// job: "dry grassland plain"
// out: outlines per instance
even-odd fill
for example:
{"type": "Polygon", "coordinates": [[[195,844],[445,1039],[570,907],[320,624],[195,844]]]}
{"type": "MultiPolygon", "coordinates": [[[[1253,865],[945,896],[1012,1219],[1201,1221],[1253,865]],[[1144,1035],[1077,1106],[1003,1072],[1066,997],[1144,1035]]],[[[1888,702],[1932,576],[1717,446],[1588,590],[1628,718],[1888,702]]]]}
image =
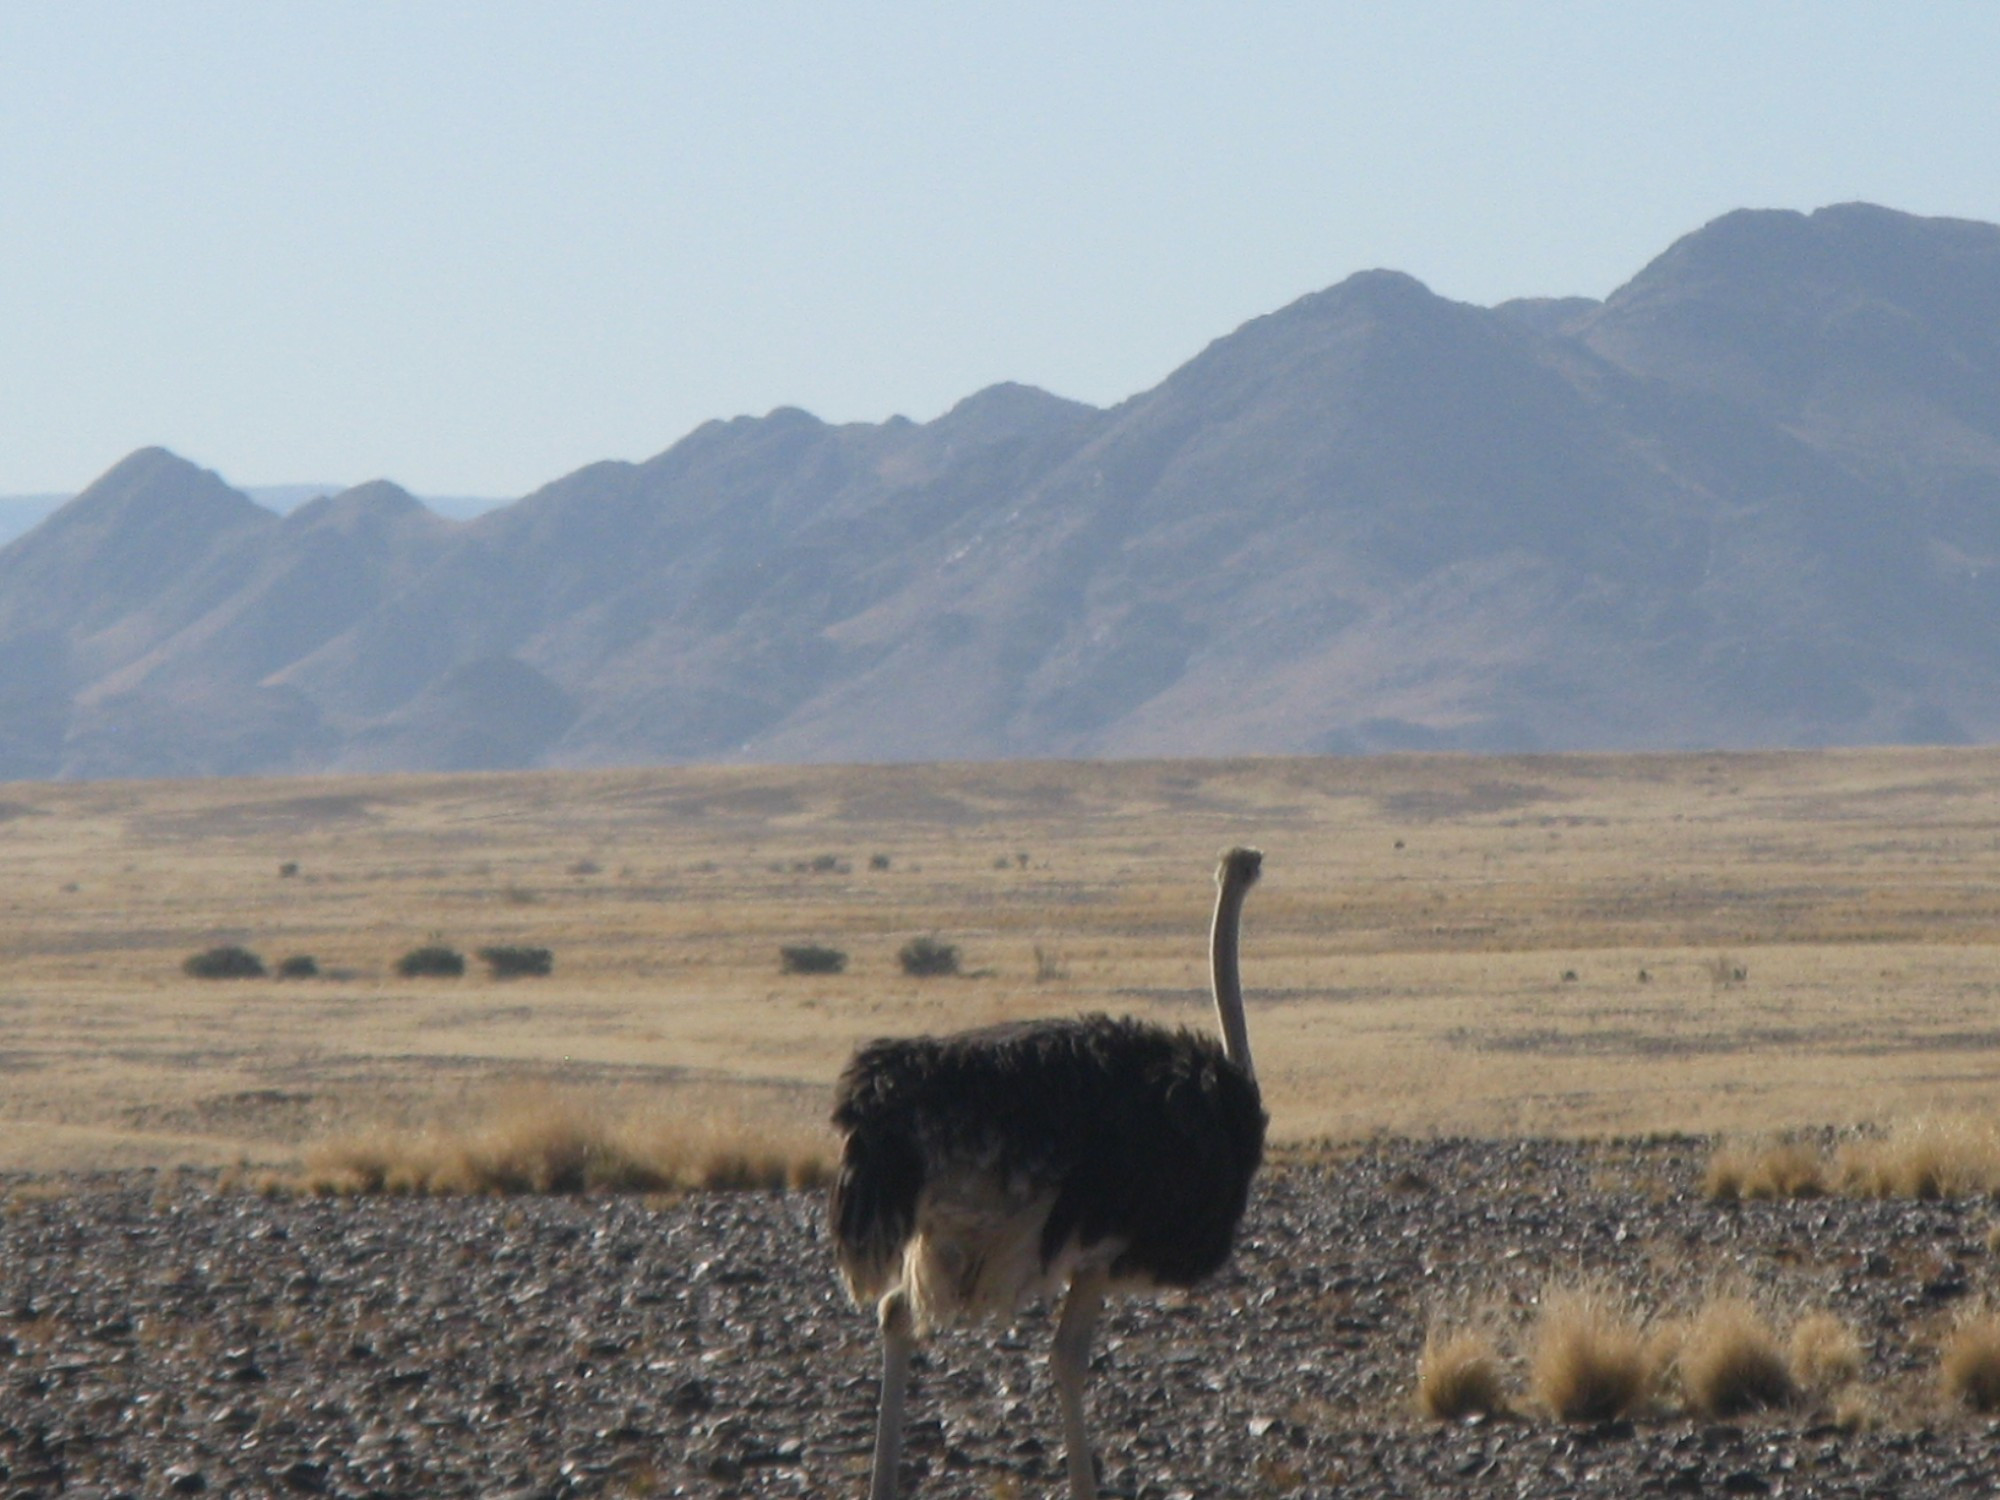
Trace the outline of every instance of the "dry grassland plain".
{"type": "Polygon", "coordinates": [[[0,1169],[292,1162],[317,1138],[367,1125],[462,1121],[530,1090],[709,1129],[818,1130],[829,1084],[854,1043],[868,1037],[1098,1009],[1208,1027],[1204,949],[1215,853],[1238,841],[1266,850],[1266,877],[1247,908],[1243,962],[1261,1075],[1279,1141],[1393,1132],[1511,1135],[1763,1130],[1991,1109],[2000,1070],[2000,750],[1854,752],[747,768],[0,786],[0,1169]],[[434,936],[468,953],[503,942],[551,948],[550,978],[399,979],[394,960],[434,936]],[[317,979],[201,981],[181,973],[187,955],[221,942],[318,961],[317,979]],[[896,951],[925,933],[960,947],[960,977],[907,978],[896,951]],[[846,952],[843,974],[783,974],[778,950],[801,942],[846,952]]]}

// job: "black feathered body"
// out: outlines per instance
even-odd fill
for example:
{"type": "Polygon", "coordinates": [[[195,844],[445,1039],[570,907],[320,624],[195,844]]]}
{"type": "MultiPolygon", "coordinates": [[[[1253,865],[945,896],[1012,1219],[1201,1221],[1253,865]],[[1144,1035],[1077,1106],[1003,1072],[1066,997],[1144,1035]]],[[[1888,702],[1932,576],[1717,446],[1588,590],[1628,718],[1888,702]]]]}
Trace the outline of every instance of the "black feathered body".
{"type": "Polygon", "coordinates": [[[1228,1257],[1262,1155],[1266,1120],[1255,1081],[1208,1036],[1096,1015],[870,1043],[856,1053],[840,1079],[832,1121],[844,1136],[843,1157],[828,1209],[842,1274],[858,1300],[873,1301],[900,1287],[908,1293],[919,1328],[935,1327],[965,1317],[1008,1316],[1028,1298],[1062,1284],[1085,1262],[1103,1266],[1115,1287],[1187,1287],[1216,1271],[1228,1257]]]}

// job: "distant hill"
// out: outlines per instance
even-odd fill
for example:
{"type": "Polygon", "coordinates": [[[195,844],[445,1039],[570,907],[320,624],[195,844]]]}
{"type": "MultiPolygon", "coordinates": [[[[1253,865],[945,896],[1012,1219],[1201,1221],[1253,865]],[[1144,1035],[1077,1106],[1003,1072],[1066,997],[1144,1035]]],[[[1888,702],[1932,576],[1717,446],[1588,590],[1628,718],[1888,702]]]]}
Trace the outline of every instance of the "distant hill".
{"type": "Polygon", "coordinates": [[[161,449],[137,452],[0,553],[0,775],[23,777],[613,764],[679,760],[822,760],[1856,744],[2000,739],[2000,228],[1851,204],[1812,213],[1736,212],[1686,236],[1611,296],[1465,306],[1392,271],[1365,271],[1221,337],[1155,388],[1104,411],[1010,384],[977,393],[934,422],[830,425],[796,409],[706,424],[652,460],[592,465],[469,522],[451,523],[386,482],[319,499],[280,516],[161,449]]]}

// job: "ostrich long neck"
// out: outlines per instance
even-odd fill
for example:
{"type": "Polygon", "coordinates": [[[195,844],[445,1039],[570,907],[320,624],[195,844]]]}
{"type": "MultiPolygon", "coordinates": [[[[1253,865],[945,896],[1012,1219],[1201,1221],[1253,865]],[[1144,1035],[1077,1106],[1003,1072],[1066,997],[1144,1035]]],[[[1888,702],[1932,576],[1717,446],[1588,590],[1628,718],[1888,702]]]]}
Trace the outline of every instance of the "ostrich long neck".
{"type": "Polygon", "coordinates": [[[1258,871],[1254,859],[1246,861],[1232,851],[1218,872],[1218,892],[1211,935],[1211,967],[1214,998],[1226,1056],[1251,1078],[1255,1076],[1248,1038],[1238,964],[1240,919],[1245,896],[1258,871]]]}

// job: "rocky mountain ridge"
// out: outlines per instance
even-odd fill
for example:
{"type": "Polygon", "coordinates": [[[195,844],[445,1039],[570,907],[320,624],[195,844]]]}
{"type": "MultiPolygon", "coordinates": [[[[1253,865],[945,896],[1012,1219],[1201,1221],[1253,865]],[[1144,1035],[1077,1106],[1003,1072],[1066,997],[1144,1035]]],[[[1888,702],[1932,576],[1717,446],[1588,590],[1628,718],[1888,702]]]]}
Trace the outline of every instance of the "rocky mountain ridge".
{"type": "Polygon", "coordinates": [[[1683,238],[1608,298],[1457,304],[1392,271],[1365,271],[1221,337],[1154,388],[1104,411],[1013,384],[981,391],[933,422],[828,425],[797,409],[706,424],[650,461],[596,463],[470,522],[448,522],[384,481],[275,515],[174,454],[142,449],[0,554],[0,777],[576,766],[694,760],[840,760],[1856,744],[2000,737],[2000,228],[1852,204],[1814,212],[1735,212],[1683,238]]]}

